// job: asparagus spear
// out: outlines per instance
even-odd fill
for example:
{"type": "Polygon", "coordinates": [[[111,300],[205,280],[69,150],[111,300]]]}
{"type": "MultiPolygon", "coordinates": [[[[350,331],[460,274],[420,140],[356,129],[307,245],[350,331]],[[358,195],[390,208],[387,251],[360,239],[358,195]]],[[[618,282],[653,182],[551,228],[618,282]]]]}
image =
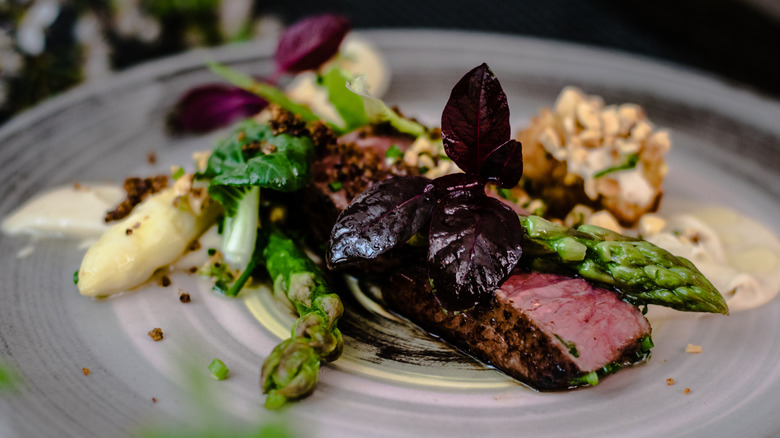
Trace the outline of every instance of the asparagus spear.
{"type": "Polygon", "coordinates": [[[267,243],[263,250],[266,266],[274,285],[274,293],[286,297],[300,316],[292,328],[292,336],[277,346],[263,364],[261,378],[263,394],[269,394],[264,405],[270,409],[280,408],[288,401],[304,397],[312,392],[316,383],[321,360],[332,361],[339,357],[343,349],[343,339],[336,325],[343,312],[343,305],[337,294],[331,292],[323,272],[293,241],[276,228],[269,232],[267,243]]]}
{"type": "Polygon", "coordinates": [[[679,310],[728,314],[728,308],[722,296],[690,261],[672,254],[644,240],[625,236],[597,226],[583,225],[576,230],[552,223],[538,216],[521,217],[521,222],[526,234],[523,246],[523,258],[529,261],[531,269],[542,271],[565,271],[574,272],[586,279],[612,286],[620,292],[626,300],[636,305],[656,304],[679,310]]]}

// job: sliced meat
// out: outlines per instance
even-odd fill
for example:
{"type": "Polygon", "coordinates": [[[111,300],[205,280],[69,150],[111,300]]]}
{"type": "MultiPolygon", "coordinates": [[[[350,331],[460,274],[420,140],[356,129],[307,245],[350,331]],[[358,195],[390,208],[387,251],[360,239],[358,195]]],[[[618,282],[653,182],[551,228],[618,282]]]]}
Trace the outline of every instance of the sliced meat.
{"type": "Polygon", "coordinates": [[[640,359],[642,339],[651,332],[649,323],[635,307],[618,299],[613,292],[590,285],[585,280],[549,274],[516,272],[496,292],[491,303],[467,312],[451,313],[444,312],[430,290],[425,269],[418,266],[406,268],[393,274],[390,279],[390,285],[383,292],[387,305],[428,331],[465,350],[479,359],[495,366],[511,376],[539,390],[558,390],[579,386],[575,379],[610,364],[629,365],[640,359]]]}

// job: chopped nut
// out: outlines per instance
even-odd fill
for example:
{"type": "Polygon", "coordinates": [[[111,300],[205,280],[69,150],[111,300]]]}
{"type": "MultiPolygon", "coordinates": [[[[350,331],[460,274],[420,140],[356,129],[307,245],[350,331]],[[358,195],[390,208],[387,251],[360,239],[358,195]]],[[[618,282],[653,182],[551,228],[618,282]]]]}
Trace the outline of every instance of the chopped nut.
{"type": "Polygon", "coordinates": [[[423,168],[431,169],[435,167],[435,164],[433,160],[430,155],[425,154],[421,154],[418,158],[418,167],[423,168]]]}
{"type": "Polygon", "coordinates": [[[598,112],[598,108],[588,102],[580,102],[576,108],[576,116],[580,124],[588,130],[594,130],[601,131],[601,121],[598,112]]]}
{"type": "Polygon", "coordinates": [[[674,385],[675,382],[673,378],[668,378],[667,377],[666,382],[668,386],[674,385]]]}
{"type": "Polygon", "coordinates": [[[642,117],[642,110],[637,104],[621,104],[618,110],[618,113],[620,125],[619,132],[620,135],[628,135],[631,129],[637,121],[638,122],[642,117]]]}
{"type": "Polygon", "coordinates": [[[696,345],[692,344],[688,344],[686,347],[685,352],[691,354],[697,354],[702,353],[703,350],[701,346],[696,345]]]}
{"type": "Polygon", "coordinates": [[[163,333],[161,329],[159,328],[154,328],[154,329],[148,332],[148,336],[152,338],[155,342],[159,341],[163,339],[163,333]]]}
{"type": "Polygon", "coordinates": [[[418,156],[418,154],[413,150],[414,149],[408,148],[404,154],[404,162],[410,166],[415,167],[417,166],[418,156]]]}
{"type": "Polygon", "coordinates": [[[544,147],[549,153],[553,154],[561,148],[561,142],[559,137],[555,131],[551,127],[547,126],[539,135],[538,140],[544,147]]]}
{"type": "Polygon", "coordinates": [[[657,215],[653,214],[646,214],[641,217],[639,221],[639,233],[643,236],[651,236],[661,232],[665,226],[666,220],[657,215]]]}
{"type": "Polygon", "coordinates": [[[195,162],[196,167],[198,171],[205,171],[207,167],[208,163],[208,159],[209,159],[211,155],[211,151],[202,151],[198,152],[193,152],[192,157],[195,162]]]}
{"type": "Polygon", "coordinates": [[[555,112],[564,116],[573,116],[578,105],[583,99],[583,93],[578,88],[569,86],[561,91],[555,104],[555,112]]]}
{"type": "Polygon", "coordinates": [[[613,137],[618,135],[620,124],[618,114],[616,109],[612,105],[601,112],[602,131],[605,137],[613,137]]]}
{"type": "Polygon", "coordinates": [[[626,155],[639,152],[641,145],[636,141],[626,140],[618,137],[615,141],[615,146],[620,153],[626,155]]]}
{"type": "Polygon", "coordinates": [[[591,225],[595,225],[614,231],[618,233],[623,233],[622,229],[615,218],[609,211],[605,210],[601,210],[591,215],[587,223],[591,225]]]}
{"type": "Polygon", "coordinates": [[[641,141],[648,137],[652,131],[652,126],[644,120],[641,120],[632,128],[630,134],[630,138],[637,141],[641,141]]]}
{"type": "Polygon", "coordinates": [[[581,143],[585,146],[589,148],[595,148],[601,145],[602,136],[601,131],[597,129],[590,128],[583,131],[578,136],[581,143]]]}

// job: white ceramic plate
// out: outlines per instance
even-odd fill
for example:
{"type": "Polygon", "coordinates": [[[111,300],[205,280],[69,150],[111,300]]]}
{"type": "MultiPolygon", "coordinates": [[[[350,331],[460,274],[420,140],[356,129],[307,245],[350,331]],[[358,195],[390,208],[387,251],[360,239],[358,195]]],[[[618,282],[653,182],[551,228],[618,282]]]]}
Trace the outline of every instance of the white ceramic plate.
{"type": "MultiPolygon", "coordinates": [[[[343,358],[324,368],[315,394],[278,415],[262,409],[258,368],[267,354],[286,334],[293,319],[260,289],[239,300],[218,298],[193,277],[175,274],[170,288],[153,287],[99,302],[79,296],[71,280],[84,252],[74,241],[35,242],[0,235],[0,361],[16,369],[23,379],[14,391],[0,394],[0,437],[138,437],[144,427],[156,426],[200,429],[217,424],[225,437],[234,430],[280,420],[301,436],[311,437],[668,436],[777,436],[780,432],[780,314],[780,302],[729,317],[687,315],[655,326],[653,358],[647,364],[622,371],[593,388],[557,393],[538,393],[517,384],[405,324],[352,302],[341,325],[347,344],[343,358]],[[232,369],[229,380],[209,380],[206,366],[216,356],[232,369]],[[163,329],[166,339],[155,343],[145,334],[155,326],[163,329]],[[687,343],[704,346],[701,355],[684,354],[687,343]],[[179,288],[192,294],[189,305],[178,302],[179,288]],[[32,243],[35,251],[21,259],[16,254],[32,243]]],[[[674,144],[666,190],[668,200],[725,204],[753,216],[780,234],[780,104],[697,73],[595,49],[520,38],[480,34],[402,31],[365,33],[387,57],[395,75],[386,100],[400,105],[406,113],[436,124],[452,85],[468,70],[486,60],[505,86],[516,130],[542,106],[550,105],[563,85],[574,84],[613,103],[631,101],[644,105],[654,123],[672,129],[674,144]]],[[[164,134],[164,115],[180,93],[194,85],[215,80],[202,64],[210,58],[258,75],[271,72],[273,43],[268,41],[209,52],[197,52],[142,66],[108,81],[79,88],[17,117],[0,129],[0,216],[39,191],[68,182],[120,181],[128,175],[150,175],[188,161],[191,151],[209,149],[218,135],[173,139],[164,134]],[[157,152],[158,165],[146,164],[147,152],[157,152]]]]}

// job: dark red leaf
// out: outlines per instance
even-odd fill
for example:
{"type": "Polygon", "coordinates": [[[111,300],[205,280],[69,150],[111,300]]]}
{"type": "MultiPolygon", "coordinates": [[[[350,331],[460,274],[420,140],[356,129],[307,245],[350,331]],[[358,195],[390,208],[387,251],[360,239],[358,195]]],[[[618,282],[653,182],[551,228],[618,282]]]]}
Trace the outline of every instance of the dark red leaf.
{"type": "Polygon", "coordinates": [[[308,70],[316,69],[336,54],[343,39],[350,30],[351,26],[347,18],[339,15],[331,14],[324,14],[307,18],[297,22],[285,30],[279,40],[275,56],[278,72],[296,73],[308,70]]]}
{"type": "Polygon", "coordinates": [[[484,193],[484,183],[480,182],[477,176],[463,173],[454,173],[436,178],[432,182],[434,186],[436,198],[441,199],[456,191],[471,191],[484,193]]]}
{"type": "Polygon", "coordinates": [[[521,245],[523,233],[518,217],[511,209],[499,201],[482,194],[476,195],[472,192],[455,192],[440,202],[433,212],[430,224],[428,262],[429,276],[433,283],[435,295],[442,307],[451,311],[459,311],[469,309],[486,300],[509,274],[518,262],[522,253],[521,245]]]}
{"type": "Polygon", "coordinates": [[[521,143],[511,139],[506,142],[494,150],[484,161],[480,170],[480,177],[485,181],[493,182],[504,188],[511,188],[517,185],[523,173],[522,148],[521,143]]]}
{"type": "Polygon", "coordinates": [[[483,63],[466,74],[454,87],[442,114],[442,135],[444,148],[448,156],[466,173],[479,174],[485,159],[510,138],[509,110],[506,97],[499,82],[487,65],[483,63]]]}
{"type": "Polygon", "coordinates": [[[375,184],[356,198],[352,202],[340,215],[332,230],[327,255],[327,262],[330,268],[353,265],[374,258],[391,249],[406,242],[427,224],[436,200],[431,194],[433,187],[428,179],[423,177],[396,177],[375,184]]]}
{"type": "Polygon", "coordinates": [[[194,88],[185,93],[174,108],[169,118],[169,122],[172,129],[177,132],[189,132],[198,133],[207,132],[220,127],[227,126],[232,122],[255,114],[267,106],[267,102],[258,96],[236,87],[220,84],[209,84],[194,88]]]}

